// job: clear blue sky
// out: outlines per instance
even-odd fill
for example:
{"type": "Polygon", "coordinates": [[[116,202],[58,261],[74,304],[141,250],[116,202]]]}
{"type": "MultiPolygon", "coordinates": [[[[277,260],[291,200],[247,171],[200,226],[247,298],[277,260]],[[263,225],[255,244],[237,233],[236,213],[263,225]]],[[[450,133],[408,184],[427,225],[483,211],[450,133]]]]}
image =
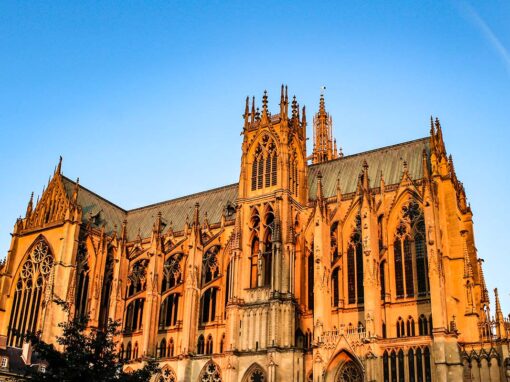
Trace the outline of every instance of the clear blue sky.
{"type": "Polygon", "coordinates": [[[307,104],[309,115],[317,109],[320,85],[327,85],[326,106],[333,116],[338,143],[349,154],[428,135],[430,114],[441,118],[448,151],[453,155],[458,177],[463,180],[474,214],[478,255],[485,259],[485,273],[490,289],[498,286],[506,313],[510,312],[510,248],[506,226],[510,217],[508,159],[510,110],[510,2],[418,1],[382,1],[357,2],[171,1],[155,2],[112,1],[104,2],[0,2],[0,253],[6,255],[15,218],[24,213],[31,191],[40,194],[61,154],[64,158],[63,173],[72,178],[79,176],[82,184],[127,209],[234,182],[238,180],[242,121],[245,95],[256,95],[259,100],[264,89],[268,90],[271,110],[277,111],[279,84],[286,83],[302,105],[307,104]]]}

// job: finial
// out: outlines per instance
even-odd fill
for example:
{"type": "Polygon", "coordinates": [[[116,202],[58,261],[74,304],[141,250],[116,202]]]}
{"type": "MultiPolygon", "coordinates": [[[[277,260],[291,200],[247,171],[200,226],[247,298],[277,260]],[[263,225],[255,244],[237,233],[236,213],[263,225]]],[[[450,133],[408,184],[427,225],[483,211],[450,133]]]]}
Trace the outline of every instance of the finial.
{"type": "Polygon", "coordinates": [[[32,192],[30,197],[29,202],[27,206],[26,217],[27,218],[31,215],[33,208],[33,200],[34,192],[32,192]]]}
{"type": "Polygon", "coordinates": [[[305,125],[306,125],[306,106],[303,106],[302,111],[302,124],[305,125]]]}
{"type": "Polygon", "coordinates": [[[249,98],[247,95],[246,100],[245,111],[243,115],[243,116],[245,123],[244,122],[245,129],[248,125],[249,123],[249,98]]]}
{"type": "Polygon", "coordinates": [[[342,147],[340,147],[339,150],[339,158],[343,158],[344,156],[342,147]]]}
{"type": "Polygon", "coordinates": [[[255,112],[256,114],[255,107],[255,98],[253,95],[252,100],[251,117],[251,123],[253,124],[255,121],[255,112]]]}
{"type": "Polygon", "coordinates": [[[267,113],[268,100],[267,91],[268,90],[264,90],[264,92],[262,100],[263,100],[262,105],[262,113],[267,113]]]}
{"type": "Polygon", "coordinates": [[[63,159],[61,155],[59,158],[59,162],[55,171],[55,174],[61,174],[61,170],[62,162],[63,159]]]}
{"type": "Polygon", "coordinates": [[[499,298],[498,289],[499,288],[495,288],[494,291],[495,297],[495,301],[496,315],[499,315],[497,314],[502,312],[502,311],[499,298]]]}
{"type": "Polygon", "coordinates": [[[77,177],[74,187],[73,191],[72,200],[74,204],[75,202],[76,204],[78,195],[79,189],[79,177],[77,177]]]}
{"type": "Polygon", "coordinates": [[[298,113],[297,108],[297,104],[296,97],[294,94],[292,102],[292,118],[296,118],[298,113]]]}
{"type": "Polygon", "coordinates": [[[435,133],[434,124],[433,116],[431,114],[430,119],[430,132],[431,136],[434,136],[435,133]]]}
{"type": "Polygon", "coordinates": [[[259,109],[257,106],[255,116],[255,120],[258,121],[260,120],[260,114],[259,109]]]}
{"type": "Polygon", "coordinates": [[[195,226],[198,226],[199,224],[199,203],[197,202],[195,203],[194,216],[194,222],[193,222],[195,226]]]}
{"type": "Polygon", "coordinates": [[[285,87],[285,103],[288,104],[288,88],[286,84],[285,87]]]}

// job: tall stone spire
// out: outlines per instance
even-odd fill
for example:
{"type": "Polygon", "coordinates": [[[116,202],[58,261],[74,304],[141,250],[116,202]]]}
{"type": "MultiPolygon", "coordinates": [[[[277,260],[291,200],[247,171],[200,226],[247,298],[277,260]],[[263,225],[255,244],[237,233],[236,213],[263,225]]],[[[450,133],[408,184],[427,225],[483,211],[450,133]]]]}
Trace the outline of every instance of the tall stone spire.
{"type": "Polygon", "coordinates": [[[314,117],[313,123],[314,125],[314,140],[312,158],[312,163],[320,163],[334,159],[338,156],[333,146],[333,138],[332,129],[333,125],[332,118],[326,110],[324,97],[324,93],[321,92],[319,107],[319,111],[314,117]]]}

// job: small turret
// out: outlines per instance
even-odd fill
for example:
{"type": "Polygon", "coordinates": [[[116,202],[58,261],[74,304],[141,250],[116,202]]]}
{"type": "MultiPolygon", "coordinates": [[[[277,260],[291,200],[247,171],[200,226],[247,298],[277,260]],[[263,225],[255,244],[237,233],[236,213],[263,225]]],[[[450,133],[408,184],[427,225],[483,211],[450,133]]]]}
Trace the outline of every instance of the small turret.
{"type": "Polygon", "coordinates": [[[313,164],[320,163],[334,159],[337,157],[336,150],[336,144],[334,149],[333,145],[332,124],[333,126],[332,117],[326,111],[323,91],[321,93],[319,106],[319,110],[314,119],[314,138],[312,158],[313,164]]]}

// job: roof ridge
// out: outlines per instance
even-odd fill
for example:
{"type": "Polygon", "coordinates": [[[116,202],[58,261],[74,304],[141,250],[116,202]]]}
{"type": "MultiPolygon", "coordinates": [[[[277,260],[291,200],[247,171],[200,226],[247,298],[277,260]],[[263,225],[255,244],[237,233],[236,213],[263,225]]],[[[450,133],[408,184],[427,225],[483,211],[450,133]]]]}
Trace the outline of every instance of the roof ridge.
{"type": "Polygon", "coordinates": [[[234,187],[234,186],[238,186],[239,183],[234,183],[222,186],[221,186],[206,190],[194,193],[181,196],[173,199],[169,199],[164,201],[158,202],[144,206],[139,207],[125,211],[129,214],[129,213],[138,211],[150,208],[167,203],[174,202],[193,197],[199,196],[206,193],[219,191],[222,190],[234,187]]]}
{"type": "Polygon", "coordinates": [[[369,150],[344,156],[339,158],[334,159],[324,162],[313,164],[308,165],[309,168],[321,165],[338,161],[367,154],[388,149],[390,149],[422,141],[428,140],[430,138],[428,137],[424,137],[412,140],[391,145],[381,147],[374,149],[369,150]]]}
{"type": "MultiPolygon", "coordinates": [[[[119,209],[123,212],[127,214],[128,210],[125,209],[110,201],[102,196],[80,184],[79,185],[80,189],[82,189],[92,194],[102,200],[106,202],[114,207],[119,209]]],[[[77,183],[66,176],[62,174],[62,177],[67,181],[74,185],[77,183]]]]}

